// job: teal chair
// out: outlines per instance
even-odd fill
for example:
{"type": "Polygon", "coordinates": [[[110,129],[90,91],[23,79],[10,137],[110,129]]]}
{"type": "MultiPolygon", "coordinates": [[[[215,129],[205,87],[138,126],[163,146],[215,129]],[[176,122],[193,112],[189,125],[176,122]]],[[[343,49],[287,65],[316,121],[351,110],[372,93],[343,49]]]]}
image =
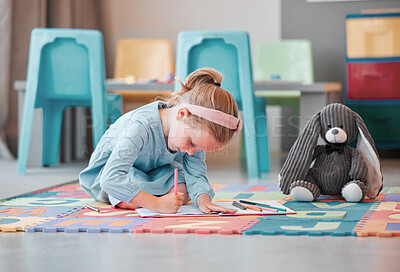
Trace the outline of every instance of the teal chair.
{"type": "MultiPolygon", "coordinates": [[[[217,70],[222,73],[224,77],[221,87],[231,92],[236,100],[243,115],[244,125],[244,137],[246,157],[247,170],[249,178],[259,178],[262,169],[267,172],[269,171],[269,156],[265,108],[264,109],[262,118],[256,119],[256,99],[254,93],[248,32],[240,31],[185,31],[179,33],[177,42],[176,63],[175,75],[183,80],[192,72],[200,68],[209,67],[217,70]]],[[[175,91],[180,89],[179,83],[175,83],[175,91]]],[[[262,104],[265,105],[264,99],[260,98],[262,104]]]]}
{"type": "Polygon", "coordinates": [[[105,66],[102,33],[96,30],[36,28],[31,34],[28,63],[26,89],[18,151],[18,160],[17,173],[25,174],[27,163],[32,127],[34,108],[43,108],[43,143],[42,166],[57,165],[63,112],[67,107],[91,107],[93,134],[93,147],[97,144],[105,131],[109,123],[113,123],[122,113],[122,100],[120,96],[115,94],[106,94],[104,82],[105,78],[105,66]]]}
{"type": "MultiPolygon", "coordinates": [[[[260,42],[256,44],[256,48],[254,64],[254,77],[255,81],[277,80],[288,81],[300,81],[306,84],[312,84],[314,81],[312,49],[311,42],[307,40],[279,40],[281,41],[260,42]]],[[[291,108],[296,116],[285,116],[286,123],[283,128],[285,136],[293,134],[293,128],[290,132],[290,126],[296,123],[295,133],[298,133],[299,121],[299,107],[300,91],[286,91],[260,90],[255,92],[257,97],[265,98],[267,105],[278,105],[284,107],[284,112],[291,112],[286,108],[291,108]]],[[[295,137],[293,137],[283,144],[284,149],[290,148],[294,142],[295,137]]],[[[266,105],[258,105],[261,107],[266,105]]]]}

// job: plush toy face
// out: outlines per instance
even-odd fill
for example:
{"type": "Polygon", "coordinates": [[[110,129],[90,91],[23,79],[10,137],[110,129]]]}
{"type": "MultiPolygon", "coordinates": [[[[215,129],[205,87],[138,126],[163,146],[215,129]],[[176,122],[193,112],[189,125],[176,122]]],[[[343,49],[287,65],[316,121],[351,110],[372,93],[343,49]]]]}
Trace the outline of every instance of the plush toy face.
{"type": "Polygon", "coordinates": [[[321,112],[320,119],[321,131],[321,135],[320,135],[325,142],[333,144],[348,144],[353,141],[357,134],[358,133],[355,118],[353,112],[347,107],[343,105],[338,106],[337,103],[335,107],[332,104],[325,107],[321,112]]]}

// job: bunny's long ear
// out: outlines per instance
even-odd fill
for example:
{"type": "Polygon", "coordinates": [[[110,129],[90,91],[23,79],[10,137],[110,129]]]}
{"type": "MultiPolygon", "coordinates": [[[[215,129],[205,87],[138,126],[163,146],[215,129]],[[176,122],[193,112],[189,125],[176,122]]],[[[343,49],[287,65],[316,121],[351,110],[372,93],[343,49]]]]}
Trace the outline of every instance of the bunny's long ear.
{"type": "Polygon", "coordinates": [[[379,156],[376,149],[374,142],[365,124],[360,116],[355,112],[353,112],[354,114],[359,133],[357,144],[357,149],[361,155],[368,167],[368,171],[366,180],[367,192],[367,196],[372,199],[376,198],[382,188],[383,180],[380,163],[379,156]]]}
{"type": "Polygon", "coordinates": [[[316,147],[321,129],[320,120],[320,111],[310,119],[290,150],[287,158],[284,164],[278,177],[279,181],[279,185],[281,190],[284,194],[290,194],[290,184],[297,180],[305,180],[306,177],[312,162],[313,154],[316,147]]]}

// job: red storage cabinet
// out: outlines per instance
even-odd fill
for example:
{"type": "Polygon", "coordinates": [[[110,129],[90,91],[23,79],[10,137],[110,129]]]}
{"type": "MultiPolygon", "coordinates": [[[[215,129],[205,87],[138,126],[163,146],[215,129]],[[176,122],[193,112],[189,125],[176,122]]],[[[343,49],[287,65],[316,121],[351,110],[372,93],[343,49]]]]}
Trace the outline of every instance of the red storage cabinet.
{"type": "Polygon", "coordinates": [[[355,100],[393,100],[400,99],[400,62],[355,62],[351,63],[347,63],[347,91],[348,99],[355,100]]]}
{"type": "Polygon", "coordinates": [[[370,132],[375,141],[377,148],[393,148],[400,149],[400,48],[399,44],[400,38],[400,14],[398,11],[390,12],[366,12],[359,14],[350,14],[346,15],[346,101],[347,105],[362,117],[370,132]]]}

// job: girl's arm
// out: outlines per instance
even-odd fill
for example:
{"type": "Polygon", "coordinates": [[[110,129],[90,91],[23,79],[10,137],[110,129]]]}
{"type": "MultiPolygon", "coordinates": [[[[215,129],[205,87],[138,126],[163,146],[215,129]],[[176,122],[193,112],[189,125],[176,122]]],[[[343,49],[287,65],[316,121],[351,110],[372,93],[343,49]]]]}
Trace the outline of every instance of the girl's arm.
{"type": "Polygon", "coordinates": [[[184,197],[183,193],[179,193],[176,195],[172,193],[159,197],[154,196],[143,191],[141,191],[128,203],[124,202],[120,202],[117,206],[121,208],[130,209],[135,209],[141,207],[146,208],[150,210],[162,213],[176,213],[183,204],[184,197]]]}
{"type": "Polygon", "coordinates": [[[168,213],[175,213],[183,203],[183,194],[170,194],[160,197],[156,197],[141,190],[140,186],[135,182],[131,180],[128,174],[137,158],[142,154],[147,152],[145,147],[148,137],[146,128],[140,122],[136,122],[128,124],[125,130],[123,130],[106,163],[100,177],[100,186],[107,194],[112,205],[123,208],[134,209],[139,207],[143,207],[157,212],[168,213]]]}
{"type": "Polygon", "coordinates": [[[230,213],[234,213],[238,211],[234,209],[225,208],[212,203],[210,197],[206,194],[202,194],[198,196],[197,200],[197,204],[201,210],[205,213],[210,213],[211,211],[216,212],[230,213]]]}

